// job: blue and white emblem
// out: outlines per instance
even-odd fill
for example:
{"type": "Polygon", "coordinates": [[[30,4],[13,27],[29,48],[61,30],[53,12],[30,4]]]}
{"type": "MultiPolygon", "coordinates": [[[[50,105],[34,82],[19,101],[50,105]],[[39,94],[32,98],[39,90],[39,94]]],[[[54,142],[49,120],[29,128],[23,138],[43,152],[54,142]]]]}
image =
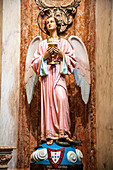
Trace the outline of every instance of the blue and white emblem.
{"type": "Polygon", "coordinates": [[[57,168],[60,164],[62,161],[64,153],[64,148],[58,149],[53,149],[47,148],[48,156],[50,163],[54,166],[52,167],[57,168]]]}
{"type": "Polygon", "coordinates": [[[60,157],[61,151],[55,152],[51,151],[51,154],[53,162],[56,163],[59,161],[60,157]]]}

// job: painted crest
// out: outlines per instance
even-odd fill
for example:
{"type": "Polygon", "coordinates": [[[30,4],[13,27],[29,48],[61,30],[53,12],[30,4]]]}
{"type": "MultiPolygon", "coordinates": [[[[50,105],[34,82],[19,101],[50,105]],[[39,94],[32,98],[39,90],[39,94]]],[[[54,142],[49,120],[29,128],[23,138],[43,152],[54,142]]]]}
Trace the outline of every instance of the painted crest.
{"type": "Polygon", "coordinates": [[[64,148],[58,149],[53,149],[47,148],[48,157],[50,162],[54,167],[55,168],[57,168],[60,164],[62,161],[64,153],[64,148]]]}

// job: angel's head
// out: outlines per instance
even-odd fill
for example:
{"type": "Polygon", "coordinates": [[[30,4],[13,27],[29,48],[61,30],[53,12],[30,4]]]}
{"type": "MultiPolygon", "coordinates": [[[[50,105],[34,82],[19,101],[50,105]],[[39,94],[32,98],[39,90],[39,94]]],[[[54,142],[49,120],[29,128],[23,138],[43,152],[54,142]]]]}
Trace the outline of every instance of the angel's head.
{"type": "Polygon", "coordinates": [[[58,22],[57,18],[52,16],[49,16],[45,22],[45,24],[44,28],[48,36],[49,34],[50,36],[50,32],[54,31],[52,30],[57,30],[57,33],[59,36],[60,32],[60,27],[61,27],[58,22]]]}

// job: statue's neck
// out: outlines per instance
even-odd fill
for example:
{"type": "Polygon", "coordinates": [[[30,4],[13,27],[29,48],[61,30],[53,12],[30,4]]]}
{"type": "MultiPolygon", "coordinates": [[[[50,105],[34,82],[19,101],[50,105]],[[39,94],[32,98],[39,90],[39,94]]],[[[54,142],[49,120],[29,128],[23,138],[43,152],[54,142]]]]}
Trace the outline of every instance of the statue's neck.
{"type": "Polygon", "coordinates": [[[51,31],[50,30],[50,35],[49,39],[54,40],[58,39],[57,30],[56,29],[51,31]]]}

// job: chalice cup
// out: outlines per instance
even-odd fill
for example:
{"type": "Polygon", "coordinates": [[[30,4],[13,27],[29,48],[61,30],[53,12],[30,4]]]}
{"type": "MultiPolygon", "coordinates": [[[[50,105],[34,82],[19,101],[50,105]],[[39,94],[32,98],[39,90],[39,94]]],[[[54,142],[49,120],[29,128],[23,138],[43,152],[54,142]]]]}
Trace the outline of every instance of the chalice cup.
{"type": "MultiPolygon", "coordinates": [[[[55,60],[55,56],[56,56],[54,52],[51,54],[51,56],[52,60],[49,62],[48,63],[49,65],[53,65],[60,64],[60,62],[58,61],[53,61],[55,60]]],[[[47,44],[49,45],[47,46],[52,48],[55,47],[53,48],[57,47],[57,44],[53,43],[49,43],[51,44],[47,44]]]]}

